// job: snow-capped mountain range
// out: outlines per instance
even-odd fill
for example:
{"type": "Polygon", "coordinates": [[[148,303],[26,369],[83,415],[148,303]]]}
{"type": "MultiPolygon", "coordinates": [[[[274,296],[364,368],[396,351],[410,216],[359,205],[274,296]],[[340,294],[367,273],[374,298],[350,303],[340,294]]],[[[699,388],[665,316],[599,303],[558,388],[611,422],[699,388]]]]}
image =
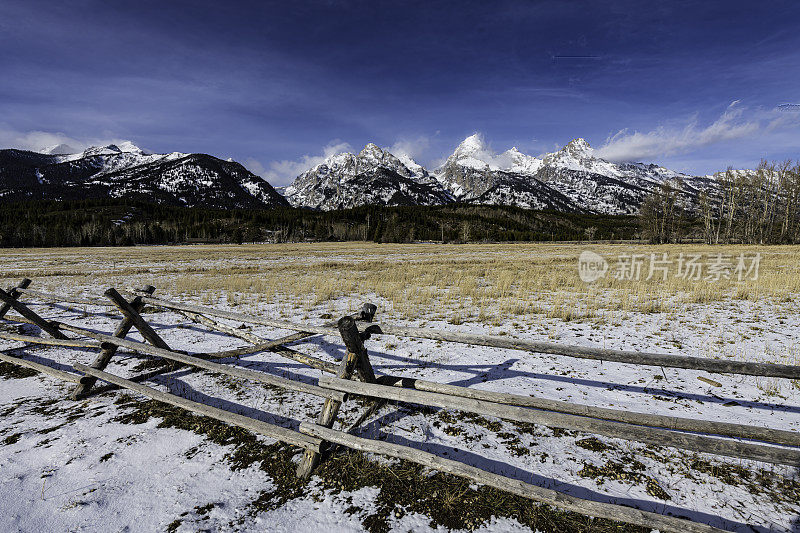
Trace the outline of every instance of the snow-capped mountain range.
{"type": "Polygon", "coordinates": [[[682,180],[684,193],[691,199],[701,190],[713,188],[715,182],[709,178],[685,175],[653,164],[633,163],[613,163],[596,157],[593,150],[583,138],[575,139],[560,150],[539,158],[522,153],[515,147],[498,154],[490,151],[479,134],[475,134],[463,140],[441,166],[430,172],[406,155],[396,156],[370,142],[359,154],[345,153],[336,154],[297,177],[284,193],[292,206],[328,210],[367,204],[398,205],[437,205],[453,202],[516,206],[526,208],[609,214],[635,214],[647,193],[667,181],[682,180]]]}
{"type": "Polygon", "coordinates": [[[361,205],[435,205],[453,202],[453,197],[422,167],[406,156],[404,161],[369,142],[359,154],[341,153],[333,156],[297,177],[285,191],[285,195],[293,206],[327,210],[349,208],[361,205]]]}
{"type": "Polygon", "coordinates": [[[154,154],[127,142],[78,151],[62,143],[42,151],[0,150],[0,200],[49,199],[78,199],[96,197],[132,198],[164,204],[218,208],[268,208],[286,206],[324,210],[344,209],[364,205],[441,205],[453,202],[512,206],[582,213],[635,214],[646,194],[665,182],[679,180],[685,197],[691,202],[702,190],[715,190],[716,182],[713,178],[689,176],[653,164],[633,163],[613,163],[597,157],[585,139],[575,139],[558,151],[538,157],[525,154],[513,147],[501,153],[491,151],[479,134],[465,138],[442,165],[430,171],[405,154],[394,154],[370,142],[358,153],[338,153],[299,175],[291,184],[279,193],[268,183],[232,160],[225,161],[209,155],[180,153],[154,154]]]}
{"type": "Polygon", "coordinates": [[[18,150],[0,150],[0,200],[52,199],[63,200],[106,197],[135,199],[172,205],[217,208],[269,208],[279,206],[288,206],[288,202],[268,183],[236,162],[223,160],[204,154],[188,154],[176,152],[168,154],[152,154],[128,142],[100,147],[91,147],[79,153],[64,144],[52,147],[42,153],[18,150]]]}

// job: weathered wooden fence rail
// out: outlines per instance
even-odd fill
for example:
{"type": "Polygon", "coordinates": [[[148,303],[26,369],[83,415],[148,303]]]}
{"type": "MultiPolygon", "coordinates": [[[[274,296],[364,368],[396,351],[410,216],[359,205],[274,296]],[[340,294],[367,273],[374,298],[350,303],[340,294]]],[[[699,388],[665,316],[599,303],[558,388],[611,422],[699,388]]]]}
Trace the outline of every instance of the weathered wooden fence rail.
{"type": "MultiPolygon", "coordinates": [[[[700,370],[716,373],[725,373],[793,379],[800,379],[800,366],[724,360],[667,354],[648,353],[564,345],[547,342],[513,339],[502,336],[483,335],[381,324],[371,324],[363,330],[368,335],[387,335],[449,342],[567,356],[571,357],[640,365],[700,370]]],[[[215,309],[209,307],[179,303],[152,297],[143,297],[144,302],[167,309],[186,311],[295,331],[306,331],[326,335],[337,335],[335,328],[323,326],[312,326],[285,320],[280,320],[215,309]]]]}
{"type": "Polygon", "coordinates": [[[689,432],[711,434],[760,441],[789,446],[800,446],[800,433],[791,431],[740,424],[661,415],[598,407],[564,401],[539,398],[463,387],[412,378],[395,378],[381,380],[394,386],[458,397],[475,399],[493,403],[519,406],[570,414],[643,426],[647,426],[689,432]]]}
{"type": "Polygon", "coordinates": [[[384,399],[433,407],[447,408],[519,422],[536,424],[565,429],[581,431],[656,445],[772,463],[800,466],[800,449],[783,448],[746,443],[662,429],[605,420],[583,416],[548,411],[442,394],[392,387],[369,383],[361,383],[323,376],[319,380],[320,387],[332,390],[356,394],[367,397],[384,399]]]}
{"type": "Polygon", "coordinates": [[[0,338],[35,345],[51,345],[99,351],[91,365],[73,364],[74,374],[0,351],[0,360],[31,368],[76,385],[71,398],[88,396],[97,380],[297,446],[306,451],[296,473],[301,477],[308,477],[334,444],[411,461],[563,509],[666,531],[712,532],[721,530],[709,525],[614,504],[591,501],[495,474],[411,447],[359,437],[333,429],[341,405],[353,394],[373,400],[353,427],[364,421],[387,401],[454,409],[508,420],[538,424],[700,452],[800,467],[800,434],[793,431],[625,411],[470,388],[389,375],[375,376],[364,342],[374,334],[434,340],[627,363],[750,375],[800,379],[800,366],[729,361],[665,354],[644,353],[560,345],[552,343],[371,323],[376,307],[367,303],[360,313],[342,318],[337,323],[318,326],[232,312],[155,298],[152,286],[130,293],[131,301],[111,287],[102,298],[70,298],[29,288],[30,279],[0,293],[0,318],[38,326],[49,337],[38,337],[0,329],[0,338]],[[171,394],[137,383],[177,367],[171,366],[128,379],[104,371],[119,348],[199,369],[324,398],[316,423],[288,421],[299,430],[271,424],[171,394]],[[172,311],[212,330],[234,336],[251,344],[240,348],[210,353],[188,353],[172,349],[140,314],[145,304],[172,311]],[[21,295],[55,301],[114,307],[122,318],[112,335],[59,321],[46,320],[19,300],[21,295]],[[268,351],[330,374],[319,377],[316,385],[213,361],[264,351],[268,351]],[[286,345],[318,334],[340,336],[347,352],[338,364],[294,350],[286,345]],[[297,332],[273,340],[217,322],[209,316],[262,325],[297,332]],[[133,329],[140,331],[146,343],[124,338],[133,329]],[[90,339],[67,338],[65,331],[90,339]],[[768,445],[719,437],[760,441],[768,445]],[[21,316],[7,317],[11,309],[21,316]],[[358,328],[356,320],[368,325],[358,328]]]}

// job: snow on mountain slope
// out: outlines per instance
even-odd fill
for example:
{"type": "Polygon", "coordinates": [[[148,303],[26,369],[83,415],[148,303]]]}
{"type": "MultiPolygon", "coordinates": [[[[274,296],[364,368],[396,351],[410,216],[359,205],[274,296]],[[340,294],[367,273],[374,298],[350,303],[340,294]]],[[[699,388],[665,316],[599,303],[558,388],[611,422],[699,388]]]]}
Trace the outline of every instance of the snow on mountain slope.
{"type": "Polygon", "coordinates": [[[427,170],[423,166],[418,163],[412,158],[406,154],[398,153],[396,155],[397,159],[417,177],[421,178],[426,177],[429,175],[427,170]]]}
{"type": "Polygon", "coordinates": [[[502,154],[496,154],[488,148],[479,134],[473,134],[462,141],[441,167],[435,170],[434,175],[438,182],[459,201],[473,201],[497,186],[505,192],[497,197],[502,197],[513,205],[530,203],[513,201],[513,191],[516,188],[529,190],[529,176],[534,174],[530,170],[539,168],[541,160],[523,154],[514,148],[502,154]]]}
{"type": "Polygon", "coordinates": [[[508,170],[512,172],[527,174],[536,174],[543,165],[544,164],[543,160],[532,156],[521,153],[516,147],[513,147],[502,154],[501,157],[506,158],[510,163],[507,167],[508,170]]]}
{"type": "Polygon", "coordinates": [[[89,148],[80,153],[51,155],[15,150],[0,150],[0,188],[4,199],[79,199],[97,197],[133,198],[176,205],[224,208],[255,208],[288,206],[288,202],[265,181],[234,162],[226,162],[208,155],[179,153],[153,154],[143,150],[128,141],[117,145],[89,148]]]}
{"type": "Polygon", "coordinates": [[[686,195],[696,195],[698,189],[709,186],[707,182],[700,182],[694,177],[681,174],[653,164],[633,163],[614,163],[596,157],[590,145],[582,138],[574,139],[561,149],[538,158],[524,154],[515,148],[497,154],[487,147],[480,136],[475,134],[462,141],[445,163],[435,171],[435,178],[460,201],[480,203],[488,202],[527,207],[543,206],[563,210],[567,204],[570,210],[609,214],[635,214],[646,194],[666,181],[680,180],[687,184],[686,195]]]}
{"type": "Polygon", "coordinates": [[[249,172],[239,163],[226,161],[203,154],[191,154],[178,158],[173,158],[99,174],[92,177],[91,183],[109,188],[112,197],[136,197],[168,203],[175,199],[185,205],[199,205],[211,208],[253,208],[287,206],[287,201],[265,181],[249,172]]]}
{"type": "Polygon", "coordinates": [[[551,186],[583,205],[591,205],[593,212],[611,214],[636,214],[642,201],[651,191],[667,183],[680,188],[686,201],[690,204],[694,201],[701,190],[715,189],[715,184],[710,181],[676,172],[654,164],[636,163],[615,163],[596,157],[592,148],[584,139],[579,138],[572,141],[559,151],[544,156],[544,164],[538,176],[551,186]]]}
{"type": "Polygon", "coordinates": [[[542,182],[536,177],[501,171],[492,171],[491,185],[480,194],[469,198],[468,203],[491,205],[511,205],[522,208],[543,210],[547,209],[565,212],[589,212],[589,210],[576,203],[568,196],[542,182]]]}
{"type": "Polygon", "coordinates": [[[535,173],[542,166],[542,160],[522,153],[515,147],[500,154],[493,152],[486,144],[481,135],[476,133],[463,140],[457,147],[441,168],[456,166],[483,171],[487,170],[494,171],[501,170],[515,172],[535,173]]]}
{"type": "MultiPolygon", "coordinates": [[[[584,139],[578,138],[571,141],[560,150],[546,155],[543,159],[544,166],[562,169],[588,172],[623,180],[647,180],[660,183],[666,180],[691,177],[654,164],[634,163],[615,163],[596,157],[592,148],[584,139]]],[[[637,185],[644,185],[640,181],[637,185]]]]}
{"type": "Polygon", "coordinates": [[[478,133],[463,140],[441,166],[431,173],[406,154],[394,154],[370,142],[358,153],[338,153],[299,175],[292,184],[278,192],[257,176],[242,170],[232,161],[224,162],[213,157],[182,153],[156,154],[146,151],[127,141],[77,152],[64,144],[49,148],[42,153],[0,149],[0,195],[4,200],[24,198],[80,198],[93,195],[134,196],[181,205],[203,205],[219,207],[241,207],[287,205],[325,210],[348,208],[364,205],[439,205],[455,202],[509,205],[525,208],[608,214],[636,214],[645,196],[665,183],[679,184],[687,203],[692,205],[701,191],[712,191],[712,198],[719,187],[716,180],[685,175],[654,164],[636,163],[617,163],[598,158],[586,139],[576,138],[557,151],[536,158],[513,147],[500,153],[492,149],[478,133]]]}
{"type": "Polygon", "coordinates": [[[491,149],[479,134],[473,134],[463,140],[441,166],[431,173],[406,156],[396,156],[370,142],[359,154],[340,153],[298,176],[284,193],[293,206],[327,210],[367,204],[396,205],[404,204],[433,205],[452,201],[500,205],[511,205],[526,208],[609,214],[635,214],[648,193],[666,182],[681,183],[686,197],[691,200],[702,190],[714,186],[713,182],[675,172],[654,164],[632,163],[615,163],[596,157],[590,145],[582,138],[575,139],[558,151],[539,157],[524,154],[515,147],[499,153],[491,149]]]}
{"type": "Polygon", "coordinates": [[[583,207],[576,204],[563,194],[544,183],[536,177],[543,165],[543,160],[522,153],[515,147],[500,154],[493,152],[484,142],[480,135],[475,134],[462,141],[445,163],[435,171],[435,177],[458,201],[498,205],[512,205],[525,208],[544,209],[554,209],[564,211],[584,211],[583,207]]]}
{"type": "Polygon", "coordinates": [[[372,204],[385,205],[438,205],[452,201],[450,195],[421,167],[406,157],[416,168],[410,169],[398,157],[370,142],[358,154],[346,153],[335,154],[316,166],[297,177],[285,191],[286,197],[293,206],[325,210],[340,209],[372,204]]]}

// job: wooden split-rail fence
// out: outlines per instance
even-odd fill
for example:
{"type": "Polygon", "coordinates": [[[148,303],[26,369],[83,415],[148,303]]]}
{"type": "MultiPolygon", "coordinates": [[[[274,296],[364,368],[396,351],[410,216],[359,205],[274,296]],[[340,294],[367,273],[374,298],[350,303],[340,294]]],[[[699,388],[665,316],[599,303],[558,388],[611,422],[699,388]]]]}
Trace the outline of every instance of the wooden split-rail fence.
{"type": "Polygon", "coordinates": [[[730,423],[633,412],[505,393],[493,392],[417,379],[374,374],[364,342],[374,334],[434,340],[614,362],[800,380],[800,366],[759,363],[570,346],[552,343],[373,323],[376,307],[366,302],[360,312],[319,327],[155,298],[152,285],[123,294],[110,287],[103,297],[71,297],[31,289],[29,278],[0,293],[0,320],[37,325],[43,336],[23,335],[11,330],[0,330],[0,338],[35,345],[54,345],[98,350],[95,360],[89,365],[76,363],[69,372],[11,354],[17,349],[0,350],[0,360],[33,369],[74,384],[69,397],[76,400],[105,389],[122,388],[304,449],[297,476],[308,479],[317,465],[335,445],[407,460],[540,502],[571,511],[665,531],[684,532],[724,531],[708,524],[604,502],[583,499],[490,472],[411,447],[354,435],[350,433],[388,401],[459,410],[514,421],[538,424],[698,452],[800,467],[800,436],[798,432],[730,423]],[[154,389],[141,383],[182,365],[321,397],[323,402],[316,421],[293,421],[298,430],[282,427],[154,389]],[[140,314],[145,304],[173,312],[210,329],[248,341],[245,347],[211,353],[189,353],[171,348],[140,314]],[[50,306],[58,302],[110,306],[123,316],[114,333],[100,333],[68,323],[43,318],[22,301],[22,295],[50,306]],[[222,363],[215,360],[269,351],[325,372],[316,385],[222,363]],[[172,365],[127,379],[105,371],[119,348],[161,358],[172,365]],[[289,344],[316,335],[339,336],[347,351],[338,364],[291,349],[289,344]],[[357,422],[345,430],[333,429],[341,405],[352,395],[372,399],[357,422]],[[273,341],[214,320],[220,318],[297,332],[273,341]],[[147,342],[140,342],[124,338],[134,327],[147,342]],[[96,387],[98,379],[109,385],[96,387]]]}

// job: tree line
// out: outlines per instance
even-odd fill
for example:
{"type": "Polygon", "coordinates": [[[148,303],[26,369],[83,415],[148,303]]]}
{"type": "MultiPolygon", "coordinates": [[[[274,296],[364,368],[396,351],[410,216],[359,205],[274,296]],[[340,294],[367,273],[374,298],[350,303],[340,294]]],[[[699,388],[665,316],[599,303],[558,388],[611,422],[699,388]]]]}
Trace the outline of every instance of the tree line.
{"type": "Polygon", "coordinates": [[[680,179],[666,181],[645,197],[639,213],[639,223],[642,238],[654,243],[681,242],[687,240],[700,240],[708,244],[800,244],[800,162],[787,161],[780,162],[762,161],[755,170],[728,170],[718,175],[702,191],[693,191],[680,179]]]}
{"type": "Polygon", "coordinates": [[[399,243],[421,241],[464,242],[527,241],[551,241],[597,239],[634,239],[639,232],[635,217],[576,214],[528,210],[514,207],[462,205],[393,207],[367,206],[347,210],[326,212],[288,208],[265,210],[224,210],[178,207],[115,199],[77,201],[45,201],[0,204],[0,247],[113,246],[158,244],[329,241],[349,240],[399,243]]]}

